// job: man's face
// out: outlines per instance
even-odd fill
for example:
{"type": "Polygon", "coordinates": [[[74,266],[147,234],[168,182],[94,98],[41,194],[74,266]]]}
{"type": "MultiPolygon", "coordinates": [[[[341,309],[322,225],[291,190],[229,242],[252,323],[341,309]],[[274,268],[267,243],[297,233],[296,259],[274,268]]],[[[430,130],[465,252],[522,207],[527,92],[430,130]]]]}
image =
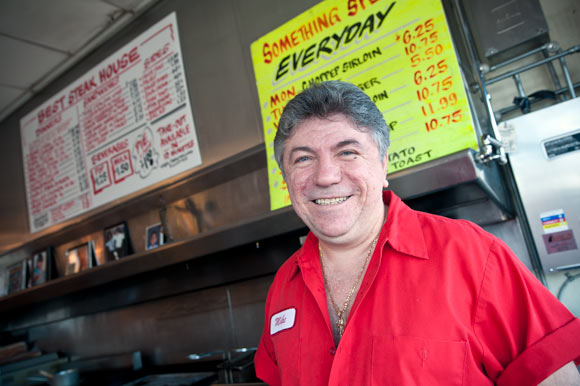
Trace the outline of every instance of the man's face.
{"type": "Polygon", "coordinates": [[[337,243],[356,242],[367,237],[384,219],[384,205],[382,199],[382,189],[388,185],[386,180],[387,156],[381,159],[376,144],[368,132],[360,131],[342,114],[337,114],[325,119],[311,118],[296,127],[293,133],[286,141],[283,159],[286,180],[294,210],[319,239],[337,243]]]}

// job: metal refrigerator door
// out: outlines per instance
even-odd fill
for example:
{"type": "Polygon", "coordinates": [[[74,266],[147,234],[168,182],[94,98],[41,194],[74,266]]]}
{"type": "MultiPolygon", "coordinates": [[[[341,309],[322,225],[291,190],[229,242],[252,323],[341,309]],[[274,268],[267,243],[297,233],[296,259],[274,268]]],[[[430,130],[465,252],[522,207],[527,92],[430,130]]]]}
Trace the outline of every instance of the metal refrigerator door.
{"type": "Polygon", "coordinates": [[[580,175],[580,97],[538,111],[515,118],[506,122],[508,128],[513,129],[515,134],[515,149],[508,154],[535,242],[544,270],[549,271],[568,269],[580,266],[580,175]]]}

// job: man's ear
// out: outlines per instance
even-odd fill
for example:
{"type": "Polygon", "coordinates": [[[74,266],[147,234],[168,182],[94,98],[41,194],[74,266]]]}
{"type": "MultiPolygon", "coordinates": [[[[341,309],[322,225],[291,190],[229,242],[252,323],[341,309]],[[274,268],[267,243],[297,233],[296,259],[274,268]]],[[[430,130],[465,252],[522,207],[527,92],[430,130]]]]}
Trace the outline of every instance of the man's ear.
{"type": "Polygon", "coordinates": [[[383,172],[384,179],[383,184],[383,188],[386,189],[389,185],[389,183],[387,179],[388,159],[388,152],[389,151],[385,152],[384,159],[382,160],[383,172]]]}

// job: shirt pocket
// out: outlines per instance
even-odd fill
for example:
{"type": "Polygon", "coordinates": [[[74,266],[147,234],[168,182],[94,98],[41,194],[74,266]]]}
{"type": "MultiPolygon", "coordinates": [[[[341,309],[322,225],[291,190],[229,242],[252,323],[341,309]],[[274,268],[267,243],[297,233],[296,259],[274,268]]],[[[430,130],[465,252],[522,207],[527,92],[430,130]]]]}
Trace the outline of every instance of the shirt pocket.
{"type": "Polygon", "coordinates": [[[466,341],[441,340],[404,336],[374,336],[372,344],[371,371],[371,385],[425,385],[429,386],[438,385],[462,385],[464,371],[466,350],[466,341]]]}

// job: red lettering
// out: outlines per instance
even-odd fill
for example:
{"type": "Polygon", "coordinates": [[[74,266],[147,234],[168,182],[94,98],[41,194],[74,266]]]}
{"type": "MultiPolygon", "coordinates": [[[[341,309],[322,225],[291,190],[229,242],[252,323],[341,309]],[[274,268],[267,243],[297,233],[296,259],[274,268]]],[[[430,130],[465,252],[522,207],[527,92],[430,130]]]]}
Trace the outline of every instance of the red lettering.
{"type": "Polygon", "coordinates": [[[139,139],[136,142],[135,147],[139,155],[144,155],[149,149],[151,145],[147,137],[146,132],[144,132],[143,136],[139,139]]]}
{"type": "Polygon", "coordinates": [[[180,118],[176,119],[175,125],[180,126],[186,123],[186,115],[182,115],[180,118]]]}
{"type": "Polygon", "coordinates": [[[104,68],[99,71],[99,78],[100,82],[104,82],[108,80],[113,76],[117,75],[123,70],[141,58],[137,50],[136,46],[127,53],[125,53],[115,61],[109,64],[104,68]]]}
{"type": "MultiPolygon", "coordinates": [[[[312,38],[326,29],[341,21],[338,11],[338,7],[332,7],[329,11],[314,17],[288,34],[281,37],[275,41],[271,42],[265,42],[262,47],[262,53],[265,63],[270,63],[281,54],[312,38]]],[[[349,2],[355,0],[349,0],[349,2]]]]}
{"type": "Polygon", "coordinates": [[[41,128],[36,129],[35,133],[37,137],[41,135],[57,124],[61,122],[61,115],[59,112],[58,115],[54,116],[54,119],[53,119],[44,126],[40,127],[41,128]]]}
{"type": "Polygon", "coordinates": [[[296,96],[295,86],[291,86],[293,87],[287,90],[283,90],[281,93],[273,95],[270,96],[270,107],[274,107],[280,103],[288,100],[291,99],[296,96]]]}
{"type": "Polygon", "coordinates": [[[127,139],[124,140],[106,148],[104,150],[100,151],[92,156],[91,159],[93,165],[104,159],[109,157],[122,151],[129,148],[129,144],[127,139]]]}
{"type": "Polygon", "coordinates": [[[145,69],[147,69],[150,65],[154,64],[157,60],[163,57],[169,50],[169,43],[166,43],[163,48],[162,48],[155,52],[155,53],[145,60],[145,69]]]}
{"type": "Polygon", "coordinates": [[[61,112],[65,109],[64,100],[65,102],[65,96],[63,96],[56,100],[50,105],[41,109],[37,114],[38,124],[42,124],[44,120],[50,118],[54,114],[61,112]]]}
{"type": "Polygon", "coordinates": [[[285,323],[286,321],[286,315],[278,317],[275,320],[275,326],[277,327],[285,323]]]}
{"type": "MultiPolygon", "coordinates": [[[[366,9],[365,0],[348,0],[347,5],[349,11],[347,15],[352,16],[356,15],[359,9],[359,3],[362,10],[366,9]]],[[[374,4],[380,0],[369,0],[370,5],[374,4]]]]}
{"type": "Polygon", "coordinates": [[[158,128],[157,129],[158,133],[163,135],[171,132],[171,124],[166,125],[168,126],[161,126],[158,128]]]}
{"type": "Polygon", "coordinates": [[[267,63],[267,64],[272,62],[272,54],[270,50],[270,47],[268,43],[264,43],[263,48],[263,50],[264,62],[267,63]]]}

